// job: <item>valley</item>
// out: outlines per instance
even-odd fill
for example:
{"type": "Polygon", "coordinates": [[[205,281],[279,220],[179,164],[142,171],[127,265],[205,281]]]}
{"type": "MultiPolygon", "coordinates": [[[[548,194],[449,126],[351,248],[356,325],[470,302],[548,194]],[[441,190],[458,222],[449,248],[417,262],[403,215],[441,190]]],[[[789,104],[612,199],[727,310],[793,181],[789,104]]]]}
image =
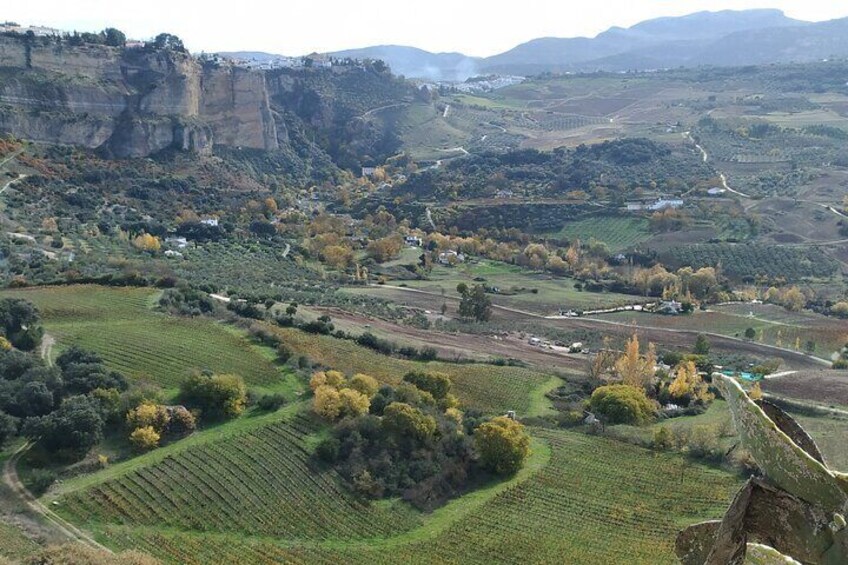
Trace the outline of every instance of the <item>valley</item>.
{"type": "MultiPolygon", "coordinates": [[[[480,64],[499,74],[455,82],[402,76],[392,46],[381,49],[388,62],[353,51],[296,58],[191,52],[170,33],[137,43],[111,27],[97,34],[38,35],[0,29],[0,465],[0,563],[679,563],[678,532],[698,522],[722,519],[736,492],[760,481],[782,490],[738,413],[746,408],[808,455],[826,478],[848,466],[848,232],[848,63],[841,57],[736,61],[703,30],[720,28],[731,45],[770,31],[782,45],[816,37],[840,23],[803,25],[767,10],[733,18],[723,13],[642,24],[587,40],[583,60],[551,60],[534,41],[480,64]],[[635,53],[645,65],[670,58],[666,41],[682,42],[674,65],[621,70],[635,53]],[[784,427],[795,419],[811,438],[784,427]],[[603,46],[618,35],[622,51],[603,46]]],[[[444,73],[467,60],[440,53],[444,73]]]]}

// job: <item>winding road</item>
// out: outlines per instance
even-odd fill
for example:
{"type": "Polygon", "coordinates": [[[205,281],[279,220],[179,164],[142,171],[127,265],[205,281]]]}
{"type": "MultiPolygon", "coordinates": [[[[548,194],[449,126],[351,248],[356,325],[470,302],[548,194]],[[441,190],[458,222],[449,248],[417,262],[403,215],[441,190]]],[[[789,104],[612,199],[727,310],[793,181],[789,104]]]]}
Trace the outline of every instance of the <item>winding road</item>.
{"type": "MultiPolygon", "coordinates": [[[[728,184],[725,174],[717,170],[722,186],[725,190],[750,200],[751,196],[734,189],[728,184]]],[[[682,132],[682,136],[687,140],[693,143],[696,148],[701,152],[703,162],[706,163],[709,158],[708,154],[704,148],[693,139],[689,131],[682,132]]]]}

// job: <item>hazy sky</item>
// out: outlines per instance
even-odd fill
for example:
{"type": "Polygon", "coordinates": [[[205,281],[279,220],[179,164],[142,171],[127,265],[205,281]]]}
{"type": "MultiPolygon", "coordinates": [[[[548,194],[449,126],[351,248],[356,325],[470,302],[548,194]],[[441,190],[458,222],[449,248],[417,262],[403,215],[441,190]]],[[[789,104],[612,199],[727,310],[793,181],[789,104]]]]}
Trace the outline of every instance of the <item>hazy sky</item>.
{"type": "Polygon", "coordinates": [[[162,31],[178,34],[192,51],[256,50],[295,55],[380,44],[411,45],[433,51],[459,51],[469,55],[485,56],[502,52],[530,39],[548,36],[564,37],[593,36],[613,25],[627,27],[648,18],[681,15],[703,10],[777,8],[798,19],[818,21],[848,16],[848,6],[844,0],[584,0],[578,2],[565,0],[431,0],[412,2],[381,0],[231,0],[224,2],[213,0],[5,0],[0,17],[23,24],[41,24],[68,30],[95,31],[108,26],[122,28],[131,38],[146,39],[162,31]]]}

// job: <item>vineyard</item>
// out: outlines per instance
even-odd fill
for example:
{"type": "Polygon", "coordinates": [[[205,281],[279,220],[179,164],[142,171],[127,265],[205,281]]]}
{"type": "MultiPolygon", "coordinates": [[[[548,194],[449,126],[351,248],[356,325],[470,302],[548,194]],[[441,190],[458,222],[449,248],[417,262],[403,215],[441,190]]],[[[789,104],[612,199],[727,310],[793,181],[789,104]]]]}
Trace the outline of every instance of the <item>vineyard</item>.
{"type": "Polygon", "coordinates": [[[207,535],[152,528],[106,527],[103,535],[116,547],[131,547],[136,545],[167,560],[189,563],[225,562],[348,563],[527,563],[560,562],[567,554],[569,563],[677,563],[672,551],[673,540],[681,525],[720,516],[740,481],[722,472],[691,463],[676,455],[659,454],[601,438],[561,431],[535,430],[534,435],[544,439],[553,450],[549,463],[532,477],[500,492],[474,510],[451,521],[423,527],[395,539],[375,539],[364,542],[343,543],[337,540],[294,544],[258,537],[237,538],[231,535],[207,535]]]}
{"type": "Polygon", "coordinates": [[[607,244],[612,252],[617,252],[637,245],[650,238],[647,221],[643,218],[631,217],[614,217],[595,217],[583,219],[567,223],[561,230],[552,236],[570,240],[578,239],[585,242],[593,238],[607,244]]]}
{"type": "Polygon", "coordinates": [[[425,363],[385,356],[350,341],[304,333],[300,330],[279,328],[274,330],[296,355],[305,355],[313,362],[351,374],[359,372],[369,374],[382,382],[397,385],[404,374],[412,371],[441,372],[450,376],[456,393],[463,404],[489,413],[504,413],[508,410],[515,410],[526,415],[532,404],[531,394],[540,387],[549,386],[550,377],[536,371],[524,368],[467,363],[459,364],[436,362],[425,363]]]}
{"type": "Polygon", "coordinates": [[[215,372],[240,374],[249,385],[271,385],[281,379],[281,373],[271,362],[257,351],[247,338],[230,331],[207,319],[177,318],[154,312],[151,308],[159,293],[150,289],[99,287],[95,286],[70,286],[9,291],[3,295],[24,298],[34,303],[41,311],[46,329],[63,347],[76,344],[99,353],[109,367],[138,380],[155,382],[166,387],[175,387],[180,380],[195,370],[209,369],[215,372]]]}
{"type": "Polygon", "coordinates": [[[790,280],[801,280],[813,278],[828,278],[838,271],[839,264],[815,248],[803,249],[779,246],[748,244],[740,245],[724,243],[720,244],[699,244],[672,248],[664,258],[672,267],[689,266],[696,268],[721,265],[724,274],[739,278],[765,276],[773,279],[780,277],[790,280]]]}
{"type": "Polygon", "coordinates": [[[342,486],[334,472],[318,470],[310,467],[308,441],[319,429],[303,415],[219,441],[187,449],[160,462],[84,490],[73,492],[59,499],[57,509],[67,518],[94,528],[99,524],[127,524],[199,531],[226,531],[293,539],[354,539],[375,536],[382,537],[409,529],[417,524],[417,514],[403,503],[384,505],[367,503],[358,499],[342,486]]]}

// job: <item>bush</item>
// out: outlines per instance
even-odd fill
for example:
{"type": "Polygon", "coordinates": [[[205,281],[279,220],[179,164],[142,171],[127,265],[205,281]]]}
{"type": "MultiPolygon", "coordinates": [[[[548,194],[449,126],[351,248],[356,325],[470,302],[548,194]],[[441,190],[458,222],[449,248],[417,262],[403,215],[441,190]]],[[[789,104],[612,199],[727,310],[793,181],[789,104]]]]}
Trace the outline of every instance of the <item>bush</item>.
{"type": "Polygon", "coordinates": [[[443,399],[451,392],[452,384],[448,376],[438,373],[410,372],[403,376],[403,381],[412,384],[420,390],[430,393],[434,399],[439,400],[443,399]]]}
{"type": "Polygon", "coordinates": [[[834,361],[832,365],[832,368],[838,370],[844,370],[848,369],[848,360],[843,359],[839,359],[835,361],[834,361]]]}
{"type": "Polygon", "coordinates": [[[131,433],[129,439],[134,448],[139,451],[149,451],[158,447],[161,436],[152,426],[145,426],[136,429],[131,433]]]}
{"type": "Polygon", "coordinates": [[[37,497],[43,495],[56,480],[57,476],[56,472],[48,469],[33,469],[26,477],[24,481],[25,485],[30,492],[37,497]]]}
{"type": "Polygon", "coordinates": [[[652,419],[655,413],[654,405],[647,397],[642,389],[633,386],[621,384],[616,384],[598,387],[592,394],[590,401],[590,406],[593,412],[602,415],[609,424],[628,424],[641,425],[652,419]]]}
{"type": "Polygon", "coordinates": [[[275,411],[277,410],[286,404],[286,400],[284,396],[280,394],[265,394],[257,402],[257,406],[260,410],[267,411],[275,411]]]}
{"type": "Polygon", "coordinates": [[[179,396],[182,402],[188,406],[199,409],[204,419],[211,420],[218,420],[236,417],[240,415],[245,408],[247,392],[243,379],[236,375],[222,375],[206,376],[197,374],[190,377],[181,383],[179,396]]]}
{"type": "Polygon", "coordinates": [[[509,418],[501,416],[479,426],[474,433],[475,444],[480,454],[481,462],[484,467],[495,473],[502,475],[511,475],[518,471],[523,465],[525,460],[530,453],[529,444],[530,439],[522,424],[509,418]]]}

